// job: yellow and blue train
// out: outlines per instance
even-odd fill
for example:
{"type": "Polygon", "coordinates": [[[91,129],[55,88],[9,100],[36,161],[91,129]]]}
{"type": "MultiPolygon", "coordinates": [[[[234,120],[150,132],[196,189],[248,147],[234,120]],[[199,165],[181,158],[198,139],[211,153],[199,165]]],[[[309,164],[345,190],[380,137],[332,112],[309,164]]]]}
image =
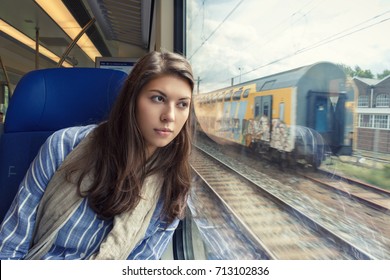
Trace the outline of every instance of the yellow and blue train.
{"type": "Polygon", "coordinates": [[[249,147],[260,154],[265,155],[282,163],[294,163],[302,161],[317,168],[321,163],[327,153],[340,154],[347,154],[352,152],[353,116],[354,93],[346,85],[346,76],[343,70],[336,64],[328,62],[320,62],[314,64],[253,80],[247,82],[195,96],[195,111],[202,131],[218,142],[234,142],[249,147]]]}

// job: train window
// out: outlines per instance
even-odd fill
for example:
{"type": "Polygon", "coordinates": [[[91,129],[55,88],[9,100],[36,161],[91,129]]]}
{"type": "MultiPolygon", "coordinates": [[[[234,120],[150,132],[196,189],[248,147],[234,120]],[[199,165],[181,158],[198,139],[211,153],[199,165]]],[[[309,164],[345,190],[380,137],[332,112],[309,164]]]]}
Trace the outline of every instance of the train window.
{"type": "Polygon", "coordinates": [[[381,94],[376,97],[376,101],[375,103],[376,107],[389,107],[390,105],[390,103],[389,94],[381,94]]]}
{"type": "Polygon", "coordinates": [[[214,97],[214,102],[218,102],[221,94],[220,92],[217,92],[214,97]]]}
{"type": "Polygon", "coordinates": [[[269,109],[270,106],[268,102],[264,102],[263,105],[263,115],[268,116],[269,116],[270,111],[269,113],[269,111],[270,107],[269,109]]]}
{"type": "Polygon", "coordinates": [[[221,92],[223,93],[220,93],[217,99],[218,103],[219,102],[223,101],[225,93],[226,92],[221,92]]]}
{"type": "Polygon", "coordinates": [[[283,102],[279,104],[279,119],[280,121],[284,121],[285,109],[285,103],[283,102]]]}
{"type": "Polygon", "coordinates": [[[0,123],[3,123],[4,121],[8,105],[9,99],[9,90],[8,86],[4,84],[2,86],[0,82],[0,123]]]}
{"type": "Polygon", "coordinates": [[[209,102],[212,103],[214,103],[215,98],[215,94],[210,94],[209,98],[209,102]]]}
{"type": "Polygon", "coordinates": [[[233,100],[239,100],[241,97],[242,89],[239,90],[235,92],[234,91],[233,100]]]}
{"type": "MultiPolygon", "coordinates": [[[[390,220],[382,215],[390,210],[370,212],[369,207],[361,208],[363,204],[337,195],[337,191],[325,194],[321,199],[317,195],[317,185],[298,173],[302,170],[317,170],[313,181],[334,179],[334,187],[350,178],[389,190],[390,155],[390,68],[386,54],[390,52],[386,30],[390,29],[389,11],[390,1],[354,1],[352,5],[346,1],[304,1],[298,0],[282,1],[213,1],[193,0],[187,2],[187,38],[186,51],[194,70],[195,77],[200,77],[199,91],[206,93],[219,91],[225,94],[217,97],[221,102],[198,110],[202,118],[199,122],[211,145],[207,152],[220,159],[239,172],[248,169],[248,176],[263,183],[268,175],[283,186],[279,188],[265,182],[270,191],[284,196],[310,215],[327,219],[337,208],[341,211],[333,217],[340,225],[346,225],[340,232],[345,240],[362,242],[364,249],[380,258],[390,259],[390,233],[384,233],[382,221],[386,220],[386,229],[390,228],[390,220]],[[365,233],[357,234],[356,225],[373,229],[361,221],[379,216],[383,217],[378,221],[375,241],[365,233]],[[350,211],[350,202],[360,204],[350,211]],[[378,246],[373,244],[381,239],[387,240],[378,246]],[[348,204],[348,214],[344,211],[348,204]]],[[[236,207],[237,184],[232,184],[217,173],[205,168],[204,174],[210,174],[210,186],[221,196],[228,206],[236,207]]],[[[249,210],[253,197],[253,193],[240,196],[244,203],[236,208],[241,218],[256,219],[253,224],[261,224],[271,243],[280,235],[259,221],[260,217],[255,210],[249,210]]],[[[226,254],[232,252],[234,246],[219,246],[224,238],[219,236],[215,243],[206,248],[206,254],[216,259],[211,248],[222,248],[224,255],[220,258],[230,258],[226,254]]],[[[215,223],[200,225],[221,235],[220,226],[227,224],[216,219],[215,223]]],[[[302,257],[318,257],[304,253],[302,257]]],[[[344,258],[344,256],[325,256],[331,258],[344,258]]],[[[287,241],[292,232],[285,232],[287,241]]],[[[205,206],[201,210],[209,210],[212,206],[205,206]]],[[[197,139],[204,148],[203,139],[197,139]]],[[[324,190],[318,185],[318,194],[324,190]]],[[[348,184],[344,189],[354,188],[348,184]]],[[[201,168],[205,162],[202,156],[201,168]]],[[[329,229],[336,229],[333,223],[329,229]]],[[[298,244],[290,239],[293,246],[298,244]]],[[[246,225],[255,227],[248,221],[246,225]]]]}
{"type": "Polygon", "coordinates": [[[272,81],[268,81],[264,82],[264,83],[260,89],[259,91],[263,91],[272,89],[273,86],[275,82],[275,80],[270,80],[272,81]]]}
{"type": "Polygon", "coordinates": [[[230,101],[231,99],[232,93],[233,95],[233,90],[229,91],[226,95],[225,94],[224,101],[230,101]]]}
{"type": "Polygon", "coordinates": [[[250,90],[251,89],[246,89],[243,94],[242,97],[243,98],[248,98],[250,90]]]}
{"type": "Polygon", "coordinates": [[[218,92],[215,96],[215,102],[218,102],[222,101],[223,97],[221,96],[224,95],[220,92],[218,92]]]}
{"type": "Polygon", "coordinates": [[[255,104],[255,108],[254,115],[256,117],[260,115],[260,103],[256,102],[255,104]]]}

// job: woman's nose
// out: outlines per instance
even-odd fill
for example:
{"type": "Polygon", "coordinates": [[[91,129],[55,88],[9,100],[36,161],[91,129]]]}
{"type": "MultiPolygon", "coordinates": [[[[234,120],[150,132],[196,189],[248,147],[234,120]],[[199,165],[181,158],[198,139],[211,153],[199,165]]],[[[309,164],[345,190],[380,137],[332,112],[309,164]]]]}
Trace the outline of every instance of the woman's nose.
{"type": "Polygon", "coordinates": [[[175,117],[175,113],[174,106],[170,105],[167,104],[166,108],[165,109],[162,113],[161,116],[161,120],[166,122],[170,122],[174,121],[175,117]]]}

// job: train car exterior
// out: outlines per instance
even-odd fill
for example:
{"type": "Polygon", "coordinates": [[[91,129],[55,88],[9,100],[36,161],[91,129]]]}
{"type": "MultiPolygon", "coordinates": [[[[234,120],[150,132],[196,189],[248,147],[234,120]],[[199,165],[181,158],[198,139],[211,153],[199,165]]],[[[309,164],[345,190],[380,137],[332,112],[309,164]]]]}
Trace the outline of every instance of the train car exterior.
{"type": "Polygon", "coordinates": [[[203,94],[197,95],[195,101],[195,110],[202,130],[218,141],[229,141],[250,147],[261,154],[265,154],[282,161],[286,159],[294,161],[303,160],[318,168],[326,152],[335,153],[351,151],[349,138],[352,132],[352,113],[353,106],[348,106],[348,102],[353,102],[353,95],[347,93],[345,86],[346,78],[344,71],[337,65],[326,61],[306,66],[203,94]]]}

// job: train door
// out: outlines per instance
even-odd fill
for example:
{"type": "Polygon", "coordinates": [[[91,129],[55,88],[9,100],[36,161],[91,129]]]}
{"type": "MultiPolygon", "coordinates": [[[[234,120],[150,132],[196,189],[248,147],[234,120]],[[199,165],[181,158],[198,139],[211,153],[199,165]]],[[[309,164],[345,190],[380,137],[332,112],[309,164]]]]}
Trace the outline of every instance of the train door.
{"type": "Polygon", "coordinates": [[[315,107],[314,105],[315,111],[315,119],[314,128],[317,132],[321,133],[325,133],[328,132],[328,123],[327,119],[328,113],[328,101],[326,97],[324,97],[318,96],[315,101],[315,107]]]}
{"type": "Polygon", "coordinates": [[[268,96],[264,96],[256,97],[255,100],[255,133],[260,140],[264,142],[268,142],[270,141],[272,118],[272,97],[273,96],[269,95],[268,96]]]}
{"type": "Polygon", "coordinates": [[[309,91],[308,97],[307,118],[307,126],[320,133],[325,143],[326,143],[333,153],[337,153],[343,143],[344,128],[345,122],[345,105],[346,95],[342,93],[338,93],[332,96],[327,92],[319,92],[309,91]],[[337,96],[337,98],[332,98],[333,96],[337,96]]]}
{"type": "Polygon", "coordinates": [[[318,92],[310,91],[308,92],[307,114],[306,118],[307,120],[306,125],[310,128],[315,130],[324,136],[328,133],[331,128],[330,124],[332,120],[330,119],[333,114],[330,112],[331,108],[330,109],[329,93],[323,92],[318,92]]]}
{"type": "Polygon", "coordinates": [[[270,121],[271,120],[272,102],[272,96],[270,95],[266,96],[259,96],[255,97],[255,112],[254,118],[256,119],[260,119],[263,115],[267,117],[270,121]]]}
{"type": "Polygon", "coordinates": [[[339,93],[337,102],[333,106],[332,133],[331,139],[332,147],[332,151],[335,153],[340,153],[340,149],[345,145],[344,140],[344,136],[346,128],[346,124],[347,122],[346,118],[348,114],[346,106],[347,95],[344,93],[339,93]]]}

